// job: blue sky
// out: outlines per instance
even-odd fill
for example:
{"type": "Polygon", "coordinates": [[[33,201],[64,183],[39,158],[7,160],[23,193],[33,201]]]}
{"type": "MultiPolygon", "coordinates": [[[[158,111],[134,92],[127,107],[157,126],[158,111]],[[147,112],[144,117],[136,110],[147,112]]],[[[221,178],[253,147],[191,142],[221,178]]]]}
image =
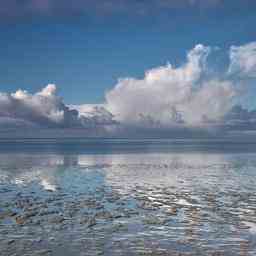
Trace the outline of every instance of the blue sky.
{"type": "Polygon", "coordinates": [[[73,0],[7,0],[0,0],[0,29],[1,33],[0,50],[0,137],[81,136],[109,136],[122,137],[126,136],[187,137],[201,136],[220,137],[227,136],[236,137],[238,133],[242,138],[256,135],[256,29],[256,2],[251,0],[73,0]]]}
{"type": "MultiPolygon", "coordinates": [[[[199,43],[212,46],[218,46],[222,49],[224,54],[231,45],[241,45],[256,40],[256,11],[255,4],[242,0],[240,1],[225,1],[223,5],[202,7],[198,5],[192,6],[175,7],[147,12],[141,15],[132,12],[136,6],[127,5],[128,12],[116,10],[112,13],[105,15],[93,12],[72,16],[68,13],[61,16],[42,15],[39,19],[37,15],[32,15],[25,19],[15,15],[13,20],[2,20],[0,27],[1,34],[0,47],[0,92],[13,92],[20,88],[34,93],[49,83],[53,83],[57,85],[61,96],[70,104],[91,103],[98,103],[103,101],[105,92],[113,88],[118,78],[123,77],[143,77],[144,71],[153,67],[163,65],[168,61],[177,65],[185,61],[187,51],[199,43]]],[[[219,63],[225,63],[226,58],[219,54],[219,63]]]]}

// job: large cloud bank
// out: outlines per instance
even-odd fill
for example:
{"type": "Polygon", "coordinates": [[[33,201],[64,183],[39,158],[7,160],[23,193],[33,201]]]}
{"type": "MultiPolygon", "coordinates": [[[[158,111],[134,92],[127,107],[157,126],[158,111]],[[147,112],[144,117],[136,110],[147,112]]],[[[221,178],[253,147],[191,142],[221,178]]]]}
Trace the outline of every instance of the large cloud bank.
{"type": "Polygon", "coordinates": [[[242,46],[231,46],[229,53],[230,62],[223,72],[209,72],[208,57],[214,54],[212,48],[199,44],[187,53],[186,62],[177,67],[169,64],[151,69],[145,72],[145,76],[141,79],[131,78],[120,79],[113,89],[107,92],[104,103],[93,105],[66,105],[57,93],[55,85],[50,84],[35,94],[31,94],[27,91],[19,90],[14,93],[0,93],[0,129],[8,129],[13,128],[17,130],[22,127],[51,129],[77,129],[86,131],[89,136],[97,130],[99,136],[123,136],[121,132],[148,130],[153,130],[161,134],[176,131],[203,131],[216,130],[225,132],[234,131],[251,131],[256,129],[256,111],[247,109],[241,105],[236,104],[237,100],[242,98],[241,92],[245,84],[252,81],[256,78],[256,43],[253,42],[242,46]]]}
{"type": "Polygon", "coordinates": [[[143,125],[150,125],[170,127],[177,124],[183,124],[195,126],[210,122],[218,121],[232,108],[232,98],[236,95],[231,81],[214,78],[205,80],[201,80],[206,64],[207,57],[210,52],[210,48],[202,45],[198,45],[187,54],[187,62],[180,67],[176,68],[170,64],[147,71],[143,80],[139,80],[130,78],[120,80],[114,89],[106,95],[107,107],[121,122],[128,123],[143,123],[143,125]]]}
{"type": "Polygon", "coordinates": [[[210,54],[214,54],[212,48],[201,45],[197,45],[187,53],[187,59],[185,63],[179,67],[175,67],[169,64],[146,71],[143,79],[128,78],[120,79],[115,87],[106,94],[106,107],[115,117],[117,121],[130,127],[134,126],[148,128],[173,130],[182,128],[195,129],[215,129],[224,131],[231,130],[254,130],[256,126],[256,111],[247,109],[240,105],[236,104],[238,98],[241,102],[245,89],[249,86],[253,86],[250,81],[256,78],[256,43],[252,42],[245,45],[239,46],[231,46],[228,54],[230,61],[226,69],[221,72],[211,72],[207,61],[210,54]]]}

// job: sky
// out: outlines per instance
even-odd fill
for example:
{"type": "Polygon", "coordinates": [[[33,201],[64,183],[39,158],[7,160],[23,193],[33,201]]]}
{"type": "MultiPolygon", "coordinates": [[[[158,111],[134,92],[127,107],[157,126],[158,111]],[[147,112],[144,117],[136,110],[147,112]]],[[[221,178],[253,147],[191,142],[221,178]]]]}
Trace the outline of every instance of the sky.
{"type": "Polygon", "coordinates": [[[162,135],[171,131],[175,134],[188,129],[194,133],[200,128],[210,130],[214,127],[225,131],[230,129],[230,121],[233,130],[254,130],[254,112],[256,91],[255,87],[256,73],[256,33],[255,29],[256,19],[256,2],[252,0],[147,0],[103,0],[99,1],[85,0],[64,1],[56,0],[14,0],[6,1],[0,0],[0,29],[1,33],[0,50],[0,128],[17,130],[20,126],[51,128],[88,128],[95,125],[104,131],[111,126],[119,126],[117,133],[131,131],[142,127],[152,128],[162,135]]]}

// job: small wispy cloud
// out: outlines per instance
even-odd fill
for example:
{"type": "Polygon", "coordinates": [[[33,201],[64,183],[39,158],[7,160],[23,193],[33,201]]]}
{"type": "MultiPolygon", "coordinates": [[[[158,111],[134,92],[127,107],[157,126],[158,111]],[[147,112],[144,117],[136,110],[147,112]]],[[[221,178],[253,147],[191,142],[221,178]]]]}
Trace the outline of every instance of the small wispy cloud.
{"type": "Polygon", "coordinates": [[[229,73],[232,74],[237,75],[241,77],[256,78],[256,42],[252,42],[241,46],[231,46],[230,51],[230,61],[231,61],[229,69],[229,73]]]}

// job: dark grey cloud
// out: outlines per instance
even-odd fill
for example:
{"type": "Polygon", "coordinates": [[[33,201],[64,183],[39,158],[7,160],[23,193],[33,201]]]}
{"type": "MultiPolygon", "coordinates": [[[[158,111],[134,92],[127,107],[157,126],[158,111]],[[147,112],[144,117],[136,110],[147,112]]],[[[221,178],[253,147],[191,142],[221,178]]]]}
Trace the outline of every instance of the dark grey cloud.
{"type": "Polygon", "coordinates": [[[0,21],[5,22],[18,22],[24,20],[28,20],[42,18],[67,18],[85,15],[96,15],[105,16],[117,14],[140,15],[152,14],[158,11],[166,11],[179,8],[213,8],[227,6],[233,7],[238,5],[247,6],[255,5],[254,1],[246,0],[190,0],[111,0],[101,0],[97,1],[93,0],[74,0],[72,1],[66,0],[0,0],[0,21]]]}

